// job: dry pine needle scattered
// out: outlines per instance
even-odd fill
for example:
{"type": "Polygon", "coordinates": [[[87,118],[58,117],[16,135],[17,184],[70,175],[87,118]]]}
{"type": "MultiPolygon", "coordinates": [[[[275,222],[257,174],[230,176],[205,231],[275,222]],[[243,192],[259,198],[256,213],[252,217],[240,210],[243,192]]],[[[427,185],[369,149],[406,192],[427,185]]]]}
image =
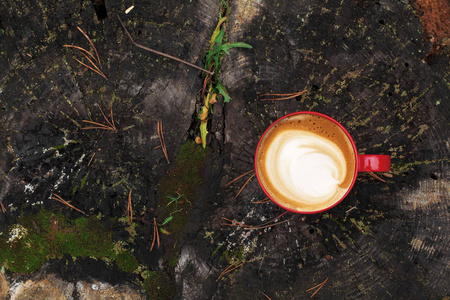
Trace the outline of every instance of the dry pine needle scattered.
{"type": "Polygon", "coordinates": [[[169,164],[170,162],[168,156],[167,150],[164,137],[162,125],[162,121],[158,121],[157,124],[157,130],[161,146],[163,152],[166,159],[169,164]]]}
{"type": "Polygon", "coordinates": [[[86,213],[79,209],[75,207],[58,195],[57,194],[53,194],[51,198],[54,200],[55,200],[62,203],[71,208],[85,215],[86,215],[86,213]]]}
{"type": "Polygon", "coordinates": [[[259,96],[264,97],[274,97],[272,98],[267,98],[261,99],[261,101],[265,101],[280,100],[286,100],[294,98],[302,95],[308,91],[306,90],[305,90],[298,92],[294,93],[282,94],[263,94],[259,96]]]}
{"type": "Polygon", "coordinates": [[[89,42],[91,46],[95,53],[95,55],[89,51],[81,47],[73,45],[63,45],[63,47],[71,48],[75,49],[80,50],[84,58],[88,61],[90,65],[87,64],[75,58],[76,61],[85,67],[93,71],[101,76],[106,79],[108,78],[105,75],[101,70],[102,66],[101,67],[101,62],[99,57],[98,52],[93,42],[85,32],[79,27],[77,27],[78,29],[84,36],[89,42]]]}

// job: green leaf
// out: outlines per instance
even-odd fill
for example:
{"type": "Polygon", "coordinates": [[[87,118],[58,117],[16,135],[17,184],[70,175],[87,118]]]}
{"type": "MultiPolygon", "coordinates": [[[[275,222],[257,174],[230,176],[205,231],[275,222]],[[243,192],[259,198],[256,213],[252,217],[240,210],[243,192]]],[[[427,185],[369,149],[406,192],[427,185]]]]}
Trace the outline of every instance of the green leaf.
{"type": "Polygon", "coordinates": [[[212,48],[212,49],[207,52],[206,57],[205,68],[208,70],[211,65],[213,61],[213,59],[216,64],[220,59],[221,44],[214,44],[212,48]]]}
{"type": "Polygon", "coordinates": [[[228,49],[230,49],[230,47],[228,47],[225,45],[221,45],[221,51],[225,52],[228,56],[229,54],[228,49]]]}
{"type": "Polygon", "coordinates": [[[223,85],[219,82],[217,82],[217,88],[219,92],[224,98],[224,103],[225,103],[229,102],[231,98],[230,97],[227,91],[223,85]]]}
{"type": "Polygon", "coordinates": [[[214,40],[213,44],[216,44],[221,45],[223,41],[223,39],[225,32],[222,30],[220,30],[219,34],[217,36],[214,40]]]}
{"type": "Polygon", "coordinates": [[[248,44],[241,42],[235,42],[233,43],[227,43],[229,44],[229,48],[239,47],[241,48],[245,48],[252,49],[252,46],[248,44]]]}
{"type": "Polygon", "coordinates": [[[173,218],[173,216],[170,216],[166,218],[160,226],[163,226],[169,223],[173,218]]]}
{"type": "MultiPolygon", "coordinates": [[[[217,55],[214,61],[214,66],[215,70],[219,70],[220,60],[221,62],[220,57],[220,55],[217,55]]],[[[215,77],[217,80],[218,73],[219,72],[215,72],[215,77]]]]}
{"type": "Polygon", "coordinates": [[[209,68],[211,65],[213,61],[213,59],[215,55],[216,54],[212,51],[209,51],[206,56],[205,67],[205,69],[209,70],[209,68]]]}
{"type": "Polygon", "coordinates": [[[247,48],[251,49],[253,47],[248,44],[240,42],[236,42],[234,43],[228,43],[221,45],[222,51],[223,51],[229,55],[228,51],[229,49],[238,47],[241,48],[247,48]]]}

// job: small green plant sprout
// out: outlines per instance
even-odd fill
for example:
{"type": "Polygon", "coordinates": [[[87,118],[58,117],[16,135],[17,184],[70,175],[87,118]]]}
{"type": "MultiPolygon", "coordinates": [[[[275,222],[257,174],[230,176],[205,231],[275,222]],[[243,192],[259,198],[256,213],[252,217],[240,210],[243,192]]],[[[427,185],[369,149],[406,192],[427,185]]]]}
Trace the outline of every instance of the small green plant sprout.
{"type": "Polygon", "coordinates": [[[171,215],[164,219],[164,220],[161,224],[157,224],[160,226],[159,229],[163,234],[170,235],[170,234],[171,233],[162,227],[168,224],[172,221],[173,217],[172,215],[171,215]]]}
{"type": "Polygon", "coordinates": [[[204,80],[202,94],[203,104],[198,114],[198,118],[200,121],[200,139],[196,139],[197,143],[202,143],[204,149],[206,146],[207,126],[210,112],[212,115],[212,105],[217,102],[218,95],[221,95],[225,104],[231,99],[226,89],[221,82],[219,77],[222,59],[224,53],[228,55],[231,48],[253,48],[249,45],[241,42],[227,42],[227,34],[226,30],[227,26],[227,17],[225,16],[220,19],[213,33],[210,41],[210,45],[205,58],[205,69],[213,73],[213,75],[207,74],[204,80]]]}
{"type": "Polygon", "coordinates": [[[161,226],[168,225],[166,224],[170,223],[173,218],[173,217],[171,214],[169,217],[165,218],[166,219],[162,222],[164,223],[158,224],[161,226]]]}
{"type": "MultiPolygon", "coordinates": [[[[170,215],[164,219],[164,220],[161,224],[157,224],[160,226],[159,229],[161,233],[168,235],[171,233],[164,228],[163,227],[168,224],[173,220],[173,216],[174,214],[182,211],[182,209],[178,209],[170,213],[170,215]]],[[[182,196],[181,194],[180,197],[182,196]]]]}
{"type": "Polygon", "coordinates": [[[171,201],[166,205],[168,206],[173,203],[175,203],[175,206],[178,207],[178,202],[179,204],[180,200],[184,195],[183,195],[178,192],[175,193],[179,196],[175,197],[169,196],[166,197],[169,198],[171,201]]]}
{"type": "Polygon", "coordinates": [[[180,209],[176,210],[170,213],[170,215],[166,218],[164,220],[161,224],[157,224],[162,227],[163,226],[164,226],[168,224],[172,221],[173,217],[174,214],[178,212],[181,212],[182,210],[183,209],[180,209]]]}

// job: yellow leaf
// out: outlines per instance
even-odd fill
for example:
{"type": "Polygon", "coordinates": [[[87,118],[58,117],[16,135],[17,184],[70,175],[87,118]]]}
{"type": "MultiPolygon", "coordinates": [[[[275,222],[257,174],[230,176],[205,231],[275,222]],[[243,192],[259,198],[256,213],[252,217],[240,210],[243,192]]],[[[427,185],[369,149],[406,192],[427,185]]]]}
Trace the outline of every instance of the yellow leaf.
{"type": "Polygon", "coordinates": [[[217,102],[216,98],[217,94],[215,92],[211,97],[208,102],[210,103],[208,104],[213,104],[217,102]]]}
{"type": "Polygon", "coordinates": [[[201,137],[203,149],[204,148],[206,147],[206,137],[208,133],[207,128],[207,121],[205,120],[206,121],[201,121],[200,128],[201,137]]]}
{"type": "Polygon", "coordinates": [[[213,33],[210,43],[211,44],[213,43],[217,36],[220,32],[220,27],[223,22],[227,19],[227,17],[223,17],[219,22],[213,33]]]}
{"type": "Polygon", "coordinates": [[[163,234],[170,235],[170,232],[164,229],[165,228],[160,228],[160,230],[163,234]]]}
{"type": "Polygon", "coordinates": [[[209,87],[208,92],[205,96],[204,99],[204,104],[208,109],[210,106],[209,100],[211,96],[212,85],[213,84],[209,83],[209,87]]]}
{"type": "Polygon", "coordinates": [[[199,112],[199,115],[198,115],[201,121],[203,121],[207,119],[208,115],[208,107],[204,106],[202,106],[202,110],[200,114],[199,112]]]}

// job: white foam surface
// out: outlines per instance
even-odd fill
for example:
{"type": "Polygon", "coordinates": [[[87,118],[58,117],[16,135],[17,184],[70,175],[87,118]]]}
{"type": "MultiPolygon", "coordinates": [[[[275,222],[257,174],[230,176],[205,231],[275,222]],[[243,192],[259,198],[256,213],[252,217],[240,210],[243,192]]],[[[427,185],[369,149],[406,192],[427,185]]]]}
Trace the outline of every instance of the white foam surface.
{"type": "Polygon", "coordinates": [[[332,142],[318,135],[305,131],[289,130],[281,133],[267,150],[266,163],[268,175],[275,181],[274,185],[278,188],[280,192],[291,199],[310,204],[317,204],[328,201],[338,193],[339,185],[344,181],[346,170],[345,158],[342,152],[338,146],[332,142]]]}

